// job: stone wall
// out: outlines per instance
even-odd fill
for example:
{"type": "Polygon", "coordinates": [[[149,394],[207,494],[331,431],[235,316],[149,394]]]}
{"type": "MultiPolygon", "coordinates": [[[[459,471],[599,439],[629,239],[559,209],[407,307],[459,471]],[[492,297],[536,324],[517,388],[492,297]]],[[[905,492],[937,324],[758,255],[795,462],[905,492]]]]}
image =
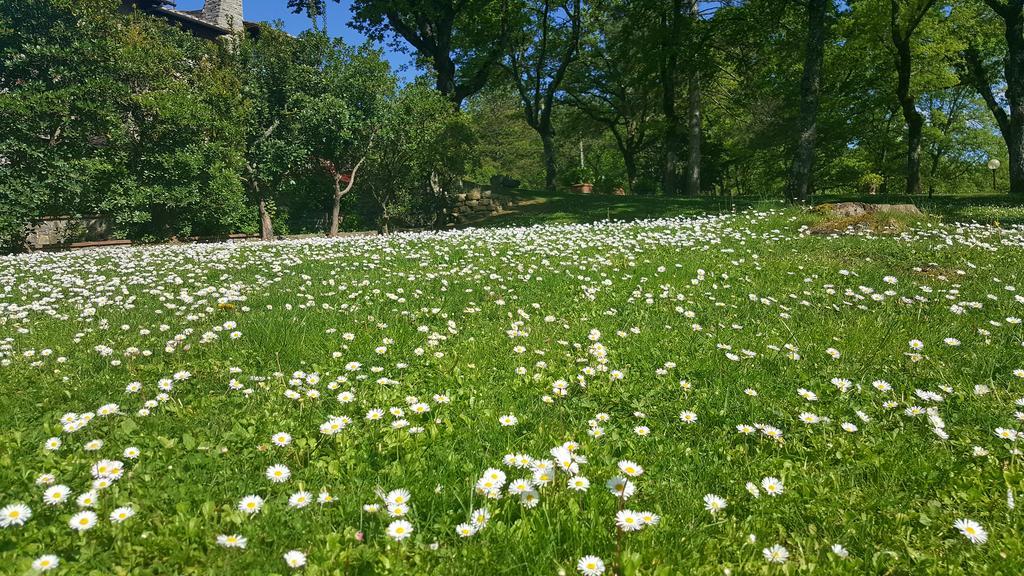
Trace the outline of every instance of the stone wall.
{"type": "Polygon", "coordinates": [[[507,205],[507,201],[502,197],[493,193],[489,190],[483,190],[479,188],[472,188],[463,193],[456,194],[451,212],[458,224],[502,212],[507,205]]]}
{"type": "Polygon", "coordinates": [[[101,216],[86,216],[80,217],[59,216],[55,217],[45,217],[35,222],[30,228],[25,243],[32,249],[40,249],[60,244],[91,240],[104,240],[109,238],[111,224],[108,218],[101,216]]]}

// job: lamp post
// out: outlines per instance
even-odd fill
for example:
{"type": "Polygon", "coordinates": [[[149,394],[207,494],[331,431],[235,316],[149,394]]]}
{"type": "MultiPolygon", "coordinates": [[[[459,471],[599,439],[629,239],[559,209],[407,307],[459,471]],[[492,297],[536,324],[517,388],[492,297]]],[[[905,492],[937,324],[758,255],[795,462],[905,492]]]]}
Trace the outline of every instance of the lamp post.
{"type": "Polygon", "coordinates": [[[992,174],[993,189],[994,193],[997,189],[996,184],[996,174],[1001,165],[1000,160],[993,158],[988,161],[987,166],[992,174]]]}

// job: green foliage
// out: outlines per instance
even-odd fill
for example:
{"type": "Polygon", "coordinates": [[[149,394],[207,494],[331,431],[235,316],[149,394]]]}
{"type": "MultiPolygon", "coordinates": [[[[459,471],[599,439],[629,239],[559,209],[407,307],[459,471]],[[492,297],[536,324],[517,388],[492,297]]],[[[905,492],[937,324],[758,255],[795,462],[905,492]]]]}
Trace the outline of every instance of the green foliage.
{"type": "Polygon", "coordinates": [[[644,175],[655,171],[649,152],[655,144],[657,129],[658,88],[657,71],[645,54],[649,47],[636,39],[648,25],[642,13],[629,11],[625,2],[607,2],[603,10],[590,12],[589,33],[582,39],[580,63],[571,70],[566,82],[566,97],[577,112],[574,119],[579,131],[607,132],[621,155],[624,172],[622,181],[630,191],[651,191],[645,185],[644,175]]]}
{"type": "Polygon", "coordinates": [[[239,83],[221,63],[218,48],[146,17],[117,15],[115,2],[108,0],[32,0],[25,2],[4,2],[0,16],[0,60],[6,63],[0,105],[0,122],[12,129],[3,131],[4,162],[0,163],[0,234],[8,244],[18,244],[29,222],[40,215],[102,212],[113,217],[119,233],[138,238],[244,230],[247,218],[237,174],[241,166],[243,142],[239,124],[239,83]]]}
{"type": "Polygon", "coordinates": [[[208,235],[237,231],[252,231],[254,219],[246,204],[239,175],[243,164],[244,141],[240,85],[231,69],[221,64],[212,45],[200,42],[157,21],[141,17],[130,20],[120,43],[127,67],[123,81],[132,88],[126,104],[125,134],[122,170],[98,205],[100,211],[114,216],[119,227],[129,237],[208,235]]]}
{"type": "MultiPolygon", "coordinates": [[[[320,25],[294,37],[270,26],[224,43],[201,41],[157,18],[121,11],[117,0],[1,0],[0,9],[0,211],[0,246],[18,248],[31,221],[45,215],[103,214],[112,218],[118,235],[139,240],[256,231],[260,204],[278,232],[323,229],[325,212],[355,166],[367,158],[340,210],[346,228],[381,226],[398,218],[402,226],[440,226],[451,195],[460,192],[462,178],[483,183],[498,175],[515,177],[527,188],[545,187],[554,167],[579,166],[579,144],[584,144],[586,176],[562,170],[553,182],[560,188],[589,179],[599,192],[657,193],[679,178],[690,151],[686,130],[690,93],[701,96],[701,190],[724,195],[778,196],[786,182],[796,140],[807,10],[799,2],[733,1],[694,16],[688,0],[591,0],[579,2],[580,49],[574,52],[576,3],[467,1],[394,2],[354,1],[354,25],[376,41],[385,40],[413,53],[427,74],[401,91],[395,74],[372,44],[356,47],[328,37],[320,25]]],[[[910,40],[913,59],[910,91],[923,118],[922,175],[928,194],[968,193],[992,189],[989,157],[1013,165],[1005,142],[1011,133],[1001,93],[1009,54],[1002,19],[983,0],[956,0],[929,9],[910,40]]],[[[897,79],[888,0],[855,0],[838,4],[829,18],[817,129],[813,189],[820,194],[861,190],[865,173],[881,176],[880,195],[900,190],[906,177],[906,128],[894,87],[897,79]]],[[[281,4],[323,18],[324,2],[289,2],[281,4]]],[[[996,174],[996,189],[1005,189],[1006,168],[996,174]]]]}
{"type": "Polygon", "coordinates": [[[0,59],[4,71],[0,76],[0,122],[5,128],[0,133],[0,231],[0,245],[20,244],[29,221],[56,208],[79,212],[88,210],[97,193],[115,169],[117,154],[107,145],[108,135],[119,131],[118,112],[112,101],[120,87],[108,66],[109,55],[118,49],[105,33],[114,26],[106,10],[109,1],[90,0],[86,2],[31,0],[24,2],[4,2],[0,7],[0,59]]]}
{"type": "Polygon", "coordinates": [[[437,90],[457,106],[484,88],[500,58],[504,55],[510,29],[507,4],[483,0],[356,0],[351,3],[353,18],[352,25],[372,39],[392,41],[396,49],[414,52],[419,63],[431,69],[437,90]]]}
{"type": "Polygon", "coordinates": [[[534,131],[523,120],[523,111],[518,98],[511,88],[501,85],[486,90],[468,102],[466,111],[477,143],[475,150],[479,158],[478,168],[472,169],[467,175],[468,180],[485,184],[494,176],[509,176],[521,181],[522,187],[532,189],[543,189],[545,176],[543,166],[539,160],[543,152],[542,146],[534,131]]]}
{"type": "Polygon", "coordinates": [[[593,184],[596,178],[594,170],[588,166],[584,165],[585,166],[578,166],[571,170],[568,175],[569,179],[575,184],[593,184]]]}
{"type": "Polygon", "coordinates": [[[876,173],[866,173],[857,181],[861,192],[869,194],[876,194],[884,182],[884,177],[876,173]]]}
{"type": "Polygon", "coordinates": [[[298,42],[281,30],[263,25],[257,38],[244,38],[240,45],[237,59],[234,63],[241,76],[245,106],[246,157],[243,177],[251,204],[262,200],[268,204],[268,213],[271,218],[278,213],[277,208],[287,181],[302,171],[301,167],[309,162],[310,151],[303,136],[304,130],[296,106],[296,100],[302,97],[296,90],[300,77],[301,56],[298,42]]]}
{"type": "Polygon", "coordinates": [[[389,230],[397,224],[401,226],[426,227],[442,226],[446,223],[444,213],[454,194],[461,192],[461,179],[475,163],[474,134],[465,114],[452,108],[450,101],[424,83],[412,83],[402,88],[388,104],[387,112],[381,118],[374,144],[367,161],[367,176],[359,184],[370,194],[363,211],[383,230],[389,230]]]}

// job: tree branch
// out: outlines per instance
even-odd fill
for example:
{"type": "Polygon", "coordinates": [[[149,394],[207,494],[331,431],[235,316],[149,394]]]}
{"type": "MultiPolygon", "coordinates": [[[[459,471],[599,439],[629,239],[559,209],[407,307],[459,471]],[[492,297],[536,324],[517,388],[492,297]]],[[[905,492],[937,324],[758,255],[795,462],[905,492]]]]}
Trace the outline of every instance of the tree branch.
{"type": "Polygon", "coordinates": [[[995,118],[1002,133],[1007,136],[1010,132],[1010,122],[1007,112],[997,101],[985,72],[981,56],[976,46],[970,44],[963,54],[970,83],[978,92],[995,118]]]}
{"type": "Polygon", "coordinates": [[[368,155],[364,155],[356,164],[351,172],[349,182],[344,190],[340,191],[339,197],[343,196],[350,192],[354,185],[356,180],[356,176],[359,169],[367,159],[368,155]]]}
{"type": "Polygon", "coordinates": [[[436,49],[436,40],[427,35],[422,35],[415,29],[403,20],[400,14],[392,8],[384,11],[389,23],[393,29],[416,49],[426,54],[433,54],[436,49]]]}

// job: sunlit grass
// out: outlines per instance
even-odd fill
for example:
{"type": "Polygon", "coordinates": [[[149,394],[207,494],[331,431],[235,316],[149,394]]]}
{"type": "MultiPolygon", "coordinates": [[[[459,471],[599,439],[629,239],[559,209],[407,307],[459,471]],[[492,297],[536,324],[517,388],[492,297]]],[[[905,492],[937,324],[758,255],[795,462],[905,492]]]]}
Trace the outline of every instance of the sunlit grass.
{"type": "MultiPolygon", "coordinates": [[[[306,574],[574,574],[580,557],[596,554],[617,574],[886,573],[1018,573],[1022,566],[1021,520],[1006,498],[1024,491],[1018,456],[994,429],[1017,429],[1015,401],[1024,395],[1020,286],[1023,235],[1020,229],[956,228],[930,220],[908,222],[895,234],[859,229],[829,236],[803,234],[806,217],[799,209],[733,212],[730,206],[720,216],[615,224],[497,229],[380,238],[125,249],[0,259],[0,405],[7,419],[0,440],[0,506],[21,502],[33,510],[26,525],[0,528],[0,563],[20,575],[43,553],[60,557],[60,573],[201,574],[285,573],[287,551],[304,552],[306,574]],[[550,450],[571,441],[586,461],[577,468],[592,483],[585,493],[568,489],[570,474],[557,470],[532,509],[506,493],[510,482],[534,473],[502,462],[508,453],[551,459],[550,450]],[[93,479],[90,469],[99,458],[123,461],[125,475],[98,493],[98,526],[77,534],[67,524],[93,479]],[[390,519],[377,491],[408,489],[412,536],[397,542],[386,534],[390,519]],[[643,466],[633,498],[623,502],[604,487],[624,459],[643,466]],[[654,512],[661,522],[627,534],[614,527],[619,508],[654,512]],[[91,412],[117,402],[120,414],[95,418],[73,434],[62,430],[62,414],[91,412]],[[46,472],[74,493],[60,506],[47,506],[36,478],[46,472]],[[500,498],[488,498],[473,487],[489,467],[508,475],[500,498]],[[988,533],[987,543],[973,544],[952,526],[961,518],[977,521],[988,533]],[[328,491],[333,501],[290,509],[290,495],[328,491]],[[455,533],[482,506],[492,518],[468,538],[455,533]],[[745,485],[780,478],[784,492],[754,498],[745,485]],[[782,440],[736,431],[740,424],[777,426],[782,440]],[[325,436],[319,427],[333,415],[352,418],[342,433],[325,436]],[[250,493],[265,498],[264,509],[251,517],[236,507],[250,493]],[[173,379],[166,399],[140,415],[163,379],[173,379]],[[264,471],[277,463],[290,468],[288,482],[270,483],[264,471]],[[137,513],[121,525],[109,522],[110,511],[129,504],[137,513]],[[218,546],[220,534],[247,537],[245,550],[218,546]],[[723,497],[728,505],[714,516],[704,508],[707,493],[723,497]],[[786,564],[768,563],[764,549],[785,546],[786,564]],[[932,417],[905,413],[912,406],[937,409],[932,417]],[[43,449],[50,436],[63,439],[60,451],[43,449]],[[272,444],[279,431],[292,435],[287,447],[272,444]],[[96,453],[82,450],[94,438],[105,442],[96,453]],[[129,445],[140,449],[137,461],[121,455],[129,445]],[[379,422],[364,418],[375,407],[385,412],[379,422]],[[814,425],[800,421],[802,412],[822,419],[814,425]],[[695,412],[696,423],[680,421],[682,411],[695,412]],[[351,389],[351,403],[336,397],[351,389]]],[[[642,205],[610,197],[603,209],[633,210],[642,205]]]]}

